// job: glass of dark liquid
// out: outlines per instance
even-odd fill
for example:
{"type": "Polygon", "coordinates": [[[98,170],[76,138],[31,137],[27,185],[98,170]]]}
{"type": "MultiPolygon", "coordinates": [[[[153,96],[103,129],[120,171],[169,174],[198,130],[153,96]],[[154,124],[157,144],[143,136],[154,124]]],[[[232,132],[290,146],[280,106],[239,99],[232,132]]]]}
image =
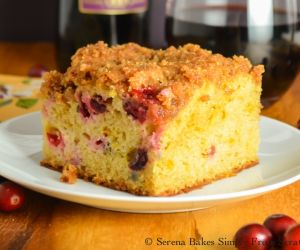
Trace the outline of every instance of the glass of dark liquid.
{"type": "Polygon", "coordinates": [[[211,50],[215,53],[220,53],[225,56],[242,55],[248,57],[253,64],[263,64],[265,67],[265,72],[263,76],[263,82],[262,103],[264,107],[268,107],[279,99],[292,83],[297,73],[300,60],[300,26],[299,24],[300,0],[172,0],[167,2],[167,24],[166,29],[168,45],[181,45],[189,42],[198,44],[203,48],[211,50]]]}

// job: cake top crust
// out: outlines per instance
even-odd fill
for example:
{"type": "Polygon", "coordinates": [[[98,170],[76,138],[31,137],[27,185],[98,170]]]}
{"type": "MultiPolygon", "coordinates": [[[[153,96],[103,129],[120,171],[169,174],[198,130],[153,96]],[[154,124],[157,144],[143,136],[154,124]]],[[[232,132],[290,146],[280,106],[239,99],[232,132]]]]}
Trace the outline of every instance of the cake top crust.
{"type": "Polygon", "coordinates": [[[241,56],[235,56],[232,58],[226,58],[219,54],[213,54],[209,51],[201,48],[197,45],[191,44],[187,44],[177,49],[172,46],[164,50],[155,50],[143,47],[133,43],[110,47],[102,41],[98,43],[84,47],[78,50],[72,58],[71,66],[65,75],[66,81],[70,80],[82,85],[91,83],[94,84],[94,80],[111,85],[123,85],[127,89],[140,89],[149,87],[154,88],[159,88],[172,85],[192,84],[201,85],[203,79],[222,81],[222,80],[238,73],[247,73],[251,71],[257,82],[261,81],[259,76],[262,71],[262,66],[253,68],[249,60],[241,56]]]}
{"type": "Polygon", "coordinates": [[[64,74],[54,71],[44,74],[44,83],[41,89],[42,94],[47,97],[51,96],[55,96],[55,93],[63,93],[66,89],[73,88],[80,86],[92,87],[103,86],[112,87],[122,96],[133,96],[139,99],[152,99],[145,104],[157,110],[153,113],[162,113],[162,116],[170,115],[186,102],[193,93],[196,88],[202,85],[205,80],[223,89],[230,88],[230,81],[239,74],[248,74],[252,76],[255,84],[261,84],[261,76],[264,70],[263,65],[252,66],[248,59],[241,56],[234,56],[231,58],[226,58],[219,54],[213,54],[197,45],[191,44],[187,44],[178,48],[172,46],[164,50],[155,50],[143,47],[136,44],[132,43],[110,47],[102,41],[79,49],[72,58],[71,65],[64,74]]]}

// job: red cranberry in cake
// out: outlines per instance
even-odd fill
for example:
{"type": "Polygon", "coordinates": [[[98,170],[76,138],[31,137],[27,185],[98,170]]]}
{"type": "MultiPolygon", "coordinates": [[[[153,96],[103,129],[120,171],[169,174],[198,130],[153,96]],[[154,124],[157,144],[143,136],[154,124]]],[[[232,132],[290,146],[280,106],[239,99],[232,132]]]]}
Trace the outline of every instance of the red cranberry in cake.
{"type": "Polygon", "coordinates": [[[141,103],[140,103],[133,99],[130,99],[125,102],[123,106],[125,111],[135,119],[142,123],[145,122],[147,114],[148,107],[141,103]]]}
{"type": "Polygon", "coordinates": [[[91,107],[93,110],[95,114],[100,114],[106,112],[107,108],[106,109],[106,105],[101,96],[97,95],[92,98],[91,99],[90,103],[91,107]]]}
{"type": "Polygon", "coordinates": [[[63,146],[64,143],[63,140],[62,136],[60,131],[56,129],[52,129],[51,131],[47,132],[47,136],[49,144],[55,147],[62,146],[63,146]]]}
{"type": "Polygon", "coordinates": [[[77,111],[81,114],[83,118],[89,118],[91,116],[90,112],[89,112],[87,107],[85,103],[80,103],[82,104],[78,105],[77,111]]]}
{"type": "Polygon", "coordinates": [[[163,133],[163,129],[162,128],[157,131],[154,131],[148,139],[148,141],[149,147],[155,149],[156,151],[160,150],[160,140],[163,133]]]}
{"type": "Polygon", "coordinates": [[[79,106],[78,110],[82,115],[84,118],[88,118],[92,115],[96,115],[105,113],[107,110],[107,105],[112,103],[112,98],[102,99],[104,98],[100,95],[96,94],[91,97],[91,96],[86,93],[83,93],[79,95],[79,106]]]}
{"type": "Polygon", "coordinates": [[[147,87],[149,88],[137,89],[133,89],[131,93],[139,100],[143,102],[147,102],[151,103],[152,102],[156,102],[158,101],[157,96],[159,92],[158,90],[151,88],[147,87]]]}
{"type": "Polygon", "coordinates": [[[89,118],[90,118],[91,114],[89,110],[89,108],[86,102],[89,102],[89,98],[87,101],[86,98],[88,97],[84,96],[81,92],[76,92],[75,96],[78,103],[79,103],[77,107],[77,111],[82,117],[86,119],[89,118]]]}
{"type": "Polygon", "coordinates": [[[94,113],[95,114],[99,114],[103,113],[107,111],[107,104],[111,104],[112,102],[112,98],[109,98],[105,100],[99,95],[95,95],[91,98],[90,103],[90,105],[94,113]]]}
{"type": "Polygon", "coordinates": [[[216,149],[215,145],[211,145],[209,148],[205,149],[203,153],[202,152],[202,156],[208,159],[213,159],[216,153],[216,149]]]}
{"type": "Polygon", "coordinates": [[[143,169],[147,163],[148,159],[148,157],[146,149],[140,148],[135,151],[131,153],[131,158],[133,159],[130,159],[129,168],[133,170],[138,171],[143,169]]]}
{"type": "Polygon", "coordinates": [[[72,157],[71,156],[70,163],[75,166],[80,166],[81,162],[82,164],[82,159],[78,154],[76,151],[72,157]]]}
{"type": "Polygon", "coordinates": [[[44,103],[42,107],[42,114],[47,117],[49,114],[51,110],[54,103],[52,100],[48,100],[45,102],[44,103]]]}
{"type": "Polygon", "coordinates": [[[216,148],[215,145],[212,145],[210,148],[209,153],[208,151],[208,156],[209,158],[213,158],[216,152],[216,148]]]}
{"type": "Polygon", "coordinates": [[[96,137],[91,139],[89,143],[89,147],[90,147],[92,151],[97,152],[101,152],[106,151],[109,147],[109,143],[108,139],[104,136],[99,136],[101,137],[96,137]]]}

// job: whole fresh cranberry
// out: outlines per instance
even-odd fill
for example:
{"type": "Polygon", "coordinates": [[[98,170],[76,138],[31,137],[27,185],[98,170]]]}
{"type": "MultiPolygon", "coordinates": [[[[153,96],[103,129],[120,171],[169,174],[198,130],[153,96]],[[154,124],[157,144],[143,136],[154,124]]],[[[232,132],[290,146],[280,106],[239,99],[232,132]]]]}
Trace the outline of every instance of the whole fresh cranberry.
{"type": "Polygon", "coordinates": [[[283,250],[300,250],[300,224],[295,224],[288,228],[284,235],[283,242],[283,250]]]}
{"type": "Polygon", "coordinates": [[[249,224],[244,226],[237,231],[235,235],[235,239],[236,247],[240,250],[266,250],[270,249],[272,236],[271,232],[265,227],[261,224],[253,223],[254,224],[249,224]]]}
{"type": "Polygon", "coordinates": [[[21,208],[24,203],[24,192],[22,187],[14,183],[9,181],[6,181],[0,184],[0,210],[3,211],[7,212],[15,210],[21,208]]]}
{"type": "Polygon", "coordinates": [[[283,237],[283,236],[285,232],[291,225],[296,224],[296,221],[292,218],[286,215],[282,214],[274,214],[267,217],[263,224],[265,227],[269,229],[272,234],[274,241],[277,241],[277,244],[281,244],[283,237]]]}

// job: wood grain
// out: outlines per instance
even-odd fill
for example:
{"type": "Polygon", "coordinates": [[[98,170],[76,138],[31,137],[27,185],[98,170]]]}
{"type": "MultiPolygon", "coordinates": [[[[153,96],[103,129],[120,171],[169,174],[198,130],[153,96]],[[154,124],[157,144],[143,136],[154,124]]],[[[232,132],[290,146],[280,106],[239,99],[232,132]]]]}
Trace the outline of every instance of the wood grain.
{"type": "MultiPolygon", "coordinates": [[[[254,222],[262,223],[265,217],[273,213],[286,213],[300,221],[300,182],[298,182],[256,198],[235,203],[192,212],[172,214],[134,214],[106,211],[56,199],[27,190],[27,203],[22,210],[12,213],[0,213],[0,249],[15,250],[21,249],[32,250],[41,249],[45,250],[114,249],[196,249],[223,249],[227,250],[235,249],[233,245],[218,245],[220,239],[229,242],[238,228],[244,224],[254,222]],[[214,241],[215,245],[211,246],[203,245],[197,246],[189,245],[189,238],[208,241],[214,241]],[[187,246],[171,245],[159,245],[162,240],[186,241],[187,246]],[[149,246],[145,244],[145,238],[151,238],[154,242],[149,246]]],[[[54,45],[50,44],[16,44],[0,43],[0,74],[26,74],[31,65],[37,62],[51,68],[55,67],[54,45]]],[[[289,90],[278,103],[263,111],[263,114],[281,120],[290,124],[295,125],[300,116],[300,73],[289,90]]]]}

